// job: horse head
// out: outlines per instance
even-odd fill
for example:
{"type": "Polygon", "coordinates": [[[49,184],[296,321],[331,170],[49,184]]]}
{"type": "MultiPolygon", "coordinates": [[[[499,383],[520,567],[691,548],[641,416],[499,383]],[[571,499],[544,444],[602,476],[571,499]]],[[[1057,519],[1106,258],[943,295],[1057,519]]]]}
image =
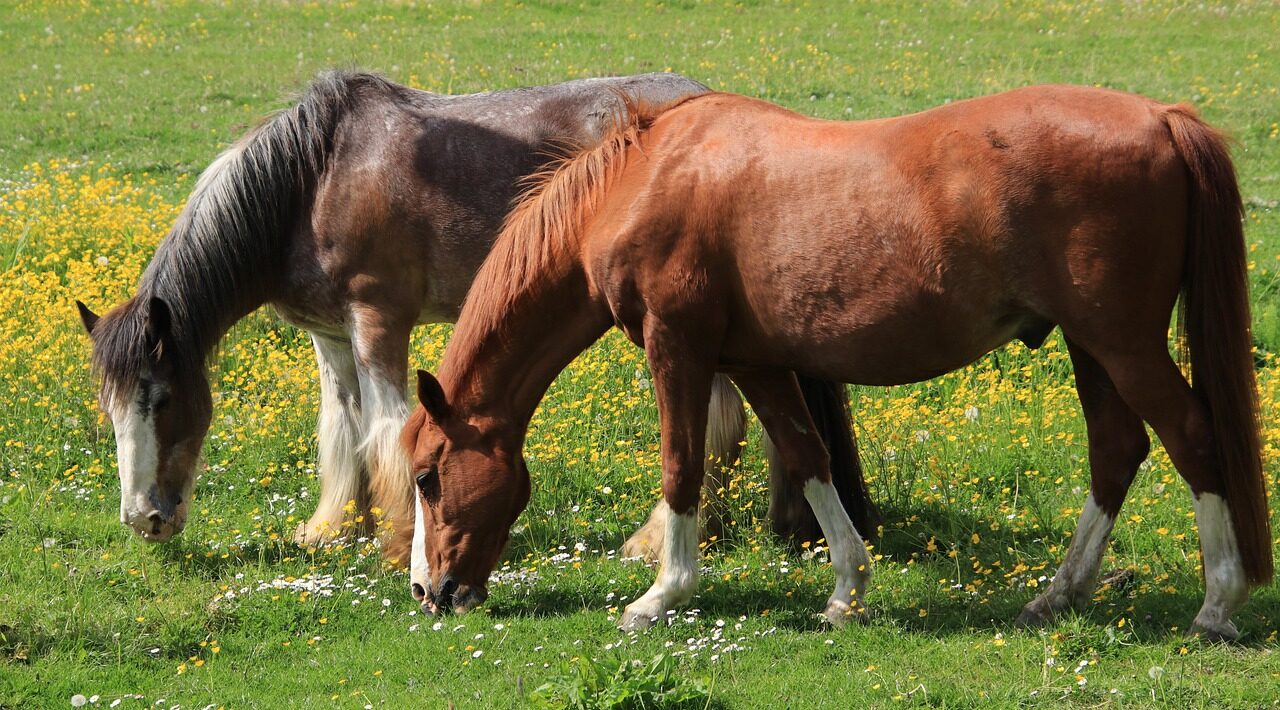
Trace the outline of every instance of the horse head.
{"type": "Polygon", "coordinates": [[[161,542],[182,531],[186,521],[202,442],[210,424],[212,407],[210,390],[201,360],[182,356],[169,306],[163,299],[153,298],[128,300],[100,318],[77,300],[82,322],[93,340],[93,360],[101,379],[99,405],[112,421],[116,440],[121,491],[120,517],[134,532],[148,541],[161,542]]]}
{"type": "Polygon", "coordinates": [[[401,440],[412,461],[416,487],[417,509],[411,558],[411,591],[426,611],[437,614],[452,610],[462,613],[483,602],[487,596],[487,581],[509,540],[511,526],[529,502],[530,477],[517,443],[500,421],[482,417],[468,417],[451,407],[439,382],[429,372],[418,371],[418,396],[420,403],[405,425],[401,440]]]}

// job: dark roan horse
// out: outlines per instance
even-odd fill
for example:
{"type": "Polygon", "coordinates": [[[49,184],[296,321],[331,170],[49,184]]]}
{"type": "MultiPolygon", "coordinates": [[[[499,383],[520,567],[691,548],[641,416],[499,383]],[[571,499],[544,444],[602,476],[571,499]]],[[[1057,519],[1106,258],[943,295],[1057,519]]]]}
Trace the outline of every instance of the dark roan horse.
{"type": "MultiPolygon", "coordinates": [[[[181,530],[187,518],[201,448],[213,411],[205,363],[230,326],[265,303],[312,336],[320,374],[319,454],[320,499],[316,512],[296,533],[298,544],[315,545],[352,529],[352,521],[378,508],[394,524],[411,525],[413,500],[409,472],[396,440],[408,411],[405,392],[409,338],[415,324],[454,320],[475,274],[525,179],[568,148],[593,146],[626,107],[621,97],[658,102],[705,91],[699,83],[670,73],[574,81],[551,86],[460,96],[444,96],[403,87],[371,74],[331,72],[317,78],[297,103],[254,128],[207,168],[143,276],[134,297],[99,318],[81,304],[81,316],[92,337],[94,365],[102,380],[100,402],[115,426],[121,485],[120,519],[145,539],[162,542],[181,530]]],[[[876,521],[858,469],[841,385],[809,379],[805,382],[815,413],[828,427],[828,444],[846,453],[833,465],[850,512],[864,530],[874,531],[876,521]]],[[[741,399],[723,379],[716,385],[709,448],[721,461],[735,461],[744,425],[741,399]]],[[[821,533],[798,488],[778,476],[772,511],[775,528],[783,534],[815,540],[821,533]]],[[[624,549],[630,554],[656,556],[666,509],[660,505],[649,523],[624,549]]],[[[405,550],[391,547],[387,556],[403,561],[405,550]]]]}
{"type": "Polygon", "coordinates": [[[829,480],[826,461],[790,370],[846,382],[887,385],[923,380],[962,366],[1014,338],[1037,344],[1056,324],[1066,336],[1088,432],[1092,487],[1067,554],[1048,589],[1026,606],[1019,621],[1032,625],[1088,603],[1116,515],[1149,445],[1144,420],[1155,430],[1193,494],[1207,592],[1192,629],[1210,638],[1236,637],[1232,616],[1273,572],[1268,506],[1261,461],[1240,194],[1225,141],[1189,108],[1101,89],[1046,85],[963,101],[914,115],[866,122],[831,122],[804,117],[762,101],[725,94],[696,95],[669,109],[638,110],[599,146],[555,167],[517,208],[477,277],[435,378],[420,372],[419,401],[404,433],[420,491],[412,589],[430,611],[471,607],[485,597],[487,580],[507,537],[506,527],[527,503],[530,483],[520,452],[530,414],[556,373],[613,325],[647,353],[660,413],[664,497],[671,510],[658,579],[620,617],[623,627],[645,626],[694,594],[700,563],[695,526],[709,390],[716,371],[730,373],[777,444],[786,471],[803,487],[827,539],[837,582],[824,613],[834,624],[861,617],[872,561],[829,480]],[[1168,329],[1179,294],[1194,390],[1169,354],[1168,329]]]}

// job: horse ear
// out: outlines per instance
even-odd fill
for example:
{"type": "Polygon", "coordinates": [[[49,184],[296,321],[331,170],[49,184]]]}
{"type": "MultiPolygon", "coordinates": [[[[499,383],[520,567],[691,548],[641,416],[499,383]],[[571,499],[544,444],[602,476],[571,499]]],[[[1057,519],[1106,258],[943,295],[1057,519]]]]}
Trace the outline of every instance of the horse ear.
{"type": "Polygon", "coordinates": [[[449,418],[451,410],[442,387],[437,379],[429,372],[419,369],[417,373],[418,377],[417,389],[418,399],[427,412],[438,425],[449,418]]]}
{"type": "Polygon", "coordinates": [[[76,300],[75,303],[86,332],[92,334],[94,328],[99,320],[99,316],[93,313],[83,302],[76,300]]]}
{"type": "Polygon", "coordinates": [[[162,354],[164,345],[169,342],[172,332],[172,318],[169,306],[162,298],[153,297],[149,299],[146,317],[146,330],[149,347],[158,358],[162,354]]]}

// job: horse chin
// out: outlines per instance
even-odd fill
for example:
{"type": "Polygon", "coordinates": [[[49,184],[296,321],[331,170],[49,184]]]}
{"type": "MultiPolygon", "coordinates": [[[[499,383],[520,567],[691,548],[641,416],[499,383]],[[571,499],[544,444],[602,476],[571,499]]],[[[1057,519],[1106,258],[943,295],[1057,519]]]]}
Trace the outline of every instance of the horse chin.
{"type": "Polygon", "coordinates": [[[434,601],[429,596],[422,601],[421,605],[423,612],[437,618],[445,616],[451,612],[459,615],[466,614],[486,601],[488,596],[487,588],[481,587],[464,587],[458,589],[450,599],[434,601]]]}
{"type": "Polygon", "coordinates": [[[487,590],[483,587],[463,587],[455,594],[454,599],[453,610],[460,615],[468,612],[486,601],[488,595],[487,590]]]}

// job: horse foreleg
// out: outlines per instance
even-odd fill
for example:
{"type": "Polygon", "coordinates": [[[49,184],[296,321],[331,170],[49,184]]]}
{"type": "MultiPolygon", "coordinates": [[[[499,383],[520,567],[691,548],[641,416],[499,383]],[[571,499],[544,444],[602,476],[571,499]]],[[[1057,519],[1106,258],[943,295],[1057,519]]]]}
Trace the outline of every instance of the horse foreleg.
{"type": "Polygon", "coordinates": [[[1017,621],[1023,626],[1038,626],[1049,621],[1058,613],[1068,609],[1083,610],[1092,596],[1112,528],[1138,467],[1148,454],[1149,440],[1141,418],[1123,401],[1107,373],[1090,355],[1068,340],[1076,377],[1076,384],[1087,427],[1091,481],[1091,490],[1065,558],[1047,589],[1024,608],[1017,621]]]}
{"type": "Polygon", "coordinates": [[[359,500],[363,489],[364,467],[358,449],[361,433],[359,387],[351,345],[348,341],[312,335],[320,375],[321,403],[318,425],[318,464],[321,487],[320,500],[315,512],[306,523],[300,524],[294,536],[295,543],[305,547],[321,544],[342,534],[344,521],[350,517],[346,511],[349,502],[359,500]]]}
{"type": "MultiPolygon", "coordinates": [[[[390,309],[353,308],[355,358],[361,396],[364,435],[359,448],[369,474],[369,506],[366,526],[372,528],[376,518],[383,520],[384,533],[394,533],[397,526],[413,526],[415,499],[409,460],[400,446],[399,437],[408,414],[406,395],[408,344],[413,324],[411,318],[396,319],[388,315],[390,309]]],[[[394,563],[405,564],[407,551],[394,545],[383,550],[385,556],[394,563]]],[[[395,540],[402,540],[405,536],[393,536],[395,540]]]]}
{"type": "Polygon", "coordinates": [[[817,518],[827,542],[837,583],[822,615],[833,624],[840,627],[851,618],[865,619],[863,596],[870,580],[870,559],[863,541],[854,527],[831,481],[829,457],[807,409],[795,375],[788,371],[755,371],[738,375],[734,378],[777,447],[780,466],[793,483],[802,486],[805,497],[817,518]]]}
{"type": "MultiPolygon", "coordinates": [[[[723,501],[720,492],[726,485],[725,472],[738,461],[745,435],[746,418],[741,399],[727,377],[718,373],[714,379],[710,398],[706,440],[707,461],[704,475],[703,500],[701,507],[701,534],[704,540],[723,536],[724,518],[723,501]]],[[[622,551],[625,557],[640,557],[650,561],[660,560],[669,507],[661,500],[654,508],[645,524],[623,544],[622,551]]]]}
{"type": "Polygon", "coordinates": [[[712,360],[658,323],[650,323],[645,332],[645,346],[652,373],[660,416],[662,443],[662,486],[664,502],[669,509],[665,518],[664,538],[656,581],[646,593],[626,607],[619,621],[620,629],[629,630],[646,627],[692,597],[696,589],[700,565],[697,529],[699,495],[706,463],[704,438],[707,426],[708,404],[714,372],[712,360]]]}

